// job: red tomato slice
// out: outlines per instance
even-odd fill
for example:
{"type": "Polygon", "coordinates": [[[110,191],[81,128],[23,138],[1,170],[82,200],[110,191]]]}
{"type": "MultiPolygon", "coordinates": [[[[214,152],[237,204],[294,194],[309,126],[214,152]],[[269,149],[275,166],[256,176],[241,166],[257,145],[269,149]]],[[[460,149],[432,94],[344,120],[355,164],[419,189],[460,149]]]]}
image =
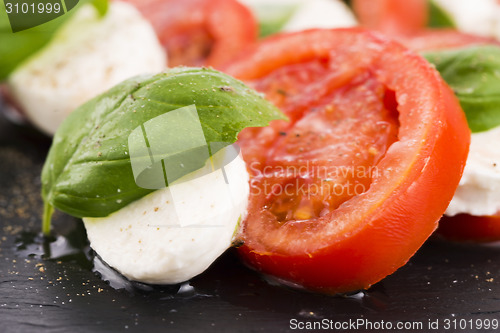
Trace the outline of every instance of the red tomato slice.
{"type": "Polygon", "coordinates": [[[392,35],[402,35],[417,32],[425,27],[428,19],[428,0],[352,0],[353,8],[361,24],[368,28],[377,30],[392,35]]]}
{"type": "MultiPolygon", "coordinates": [[[[483,242],[487,242],[500,241],[500,215],[488,216],[473,216],[466,214],[460,214],[453,217],[449,217],[445,216],[441,219],[437,233],[445,238],[456,241],[483,242]]],[[[399,41],[409,48],[419,51],[447,49],[466,47],[476,45],[500,45],[500,42],[492,38],[484,37],[462,33],[458,31],[449,29],[437,29],[435,30],[425,30],[407,37],[400,37],[399,41]]]]}
{"type": "Polygon", "coordinates": [[[428,6],[428,0],[409,0],[405,1],[397,0],[353,0],[353,8],[361,24],[369,28],[383,32],[388,35],[395,38],[409,48],[417,51],[455,48],[473,45],[490,44],[500,44],[495,39],[467,34],[451,29],[426,29],[429,9],[428,6]]]}
{"type": "Polygon", "coordinates": [[[225,68],[227,72],[243,80],[262,92],[288,115],[290,122],[278,121],[266,128],[245,130],[241,134],[239,143],[251,174],[251,190],[248,216],[243,222],[238,236],[243,243],[238,252],[250,266],[263,273],[271,275],[288,284],[301,286],[320,292],[335,293],[367,288],[405,264],[435,229],[457,186],[467,157],[470,135],[465,118],[455,97],[439,75],[425,60],[396,43],[383,39],[361,29],[315,30],[272,37],[264,41],[237,61],[225,68]]]}
{"type": "Polygon", "coordinates": [[[258,26],[250,10],[235,0],[124,0],[135,5],[141,12],[153,25],[160,41],[167,51],[168,55],[168,63],[170,67],[181,65],[190,66],[212,66],[217,67],[230,60],[243,49],[256,41],[258,33],[258,26]]]}
{"type": "Polygon", "coordinates": [[[492,216],[474,216],[466,214],[460,214],[452,217],[444,216],[440,221],[437,233],[447,239],[458,241],[479,242],[491,242],[500,241],[500,212],[492,216]]]}
{"type": "Polygon", "coordinates": [[[486,45],[491,44],[500,45],[500,42],[492,38],[484,37],[462,33],[458,31],[450,29],[428,29],[413,34],[409,36],[399,37],[398,41],[409,48],[417,51],[436,50],[458,48],[476,45],[486,45]]]}

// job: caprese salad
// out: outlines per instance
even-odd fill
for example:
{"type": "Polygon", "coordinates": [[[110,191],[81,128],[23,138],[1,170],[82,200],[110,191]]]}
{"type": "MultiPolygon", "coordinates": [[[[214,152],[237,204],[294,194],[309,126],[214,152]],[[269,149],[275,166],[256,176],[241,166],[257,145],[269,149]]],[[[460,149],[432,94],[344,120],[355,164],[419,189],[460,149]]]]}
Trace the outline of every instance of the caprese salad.
{"type": "MultiPolygon", "coordinates": [[[[179,283],[200,274],[229,247],[235,246],[246,265],[286,285],[329,294],[365,289],[402,267],[439,226],[441,235],[454,240],[500,241],[500,155],[494,144],[500,133],[500,54],[494,22],[484,31],[470,30],[469,17],[447,1],[354,0],[347,2],[331,0],[265,2],[248,0],[187,1],[165,0],[111,2],[103,18],[91,5],[84,6],[56,31],[46,45],[5,72],[9,95],[38,128],[55,136],[41,176],[44,203],[43,232],[50,233],[50,218],[55,209],[83,219],[92,248],[112,267],[129,279],[156,284],[179,283]]],[[[486,6],[499,6],[493,0],[486,6]]]]}
{"type": "Polygon", "coordinates": [[[467,116],[469,126],[472,131],[470,151],[466,167],[459,186],[440,224],[438,233],[447,238],[460,241],[489,242],[500,240],[500,221],[497,216],[500,211],[499,190],[499,151],[495,144],[499,130],[500,91],[498,71],[499,52],[500,2],[493,0],[470,1],[464,0],[455,1],[439,0],[413,0],[405,3],[395,0],[354,0],[353,5],[362,24],[381,31],[398,40],[408,47],[421,52],[426,58],[432,62],[455,92],[467,116]],[[411,3],[412,10],[408,11],[409,7],[406,3],[411,3]]]}

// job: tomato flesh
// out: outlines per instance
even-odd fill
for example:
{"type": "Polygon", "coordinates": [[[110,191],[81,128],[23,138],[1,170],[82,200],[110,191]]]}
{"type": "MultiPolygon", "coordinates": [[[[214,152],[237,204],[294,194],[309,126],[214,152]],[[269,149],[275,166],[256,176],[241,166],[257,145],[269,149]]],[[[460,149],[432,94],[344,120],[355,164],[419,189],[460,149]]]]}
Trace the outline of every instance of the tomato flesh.
{"type": "Polygon", "coordinates": [[[419,31],[427,24],[428,16],[428,0],[407,0],[403,1],[399,0],[353,0],[353,8],[359,20],[360,24],[368,28],[377,30],[392,35],[399,35],[410,34],[419,31]]]}
{"type": "Polygon", "coordinates": [[[161,43],[166,49],[168,56],[168,63],[170,67],[181,65],[190,66],[212,66],[217,67],[230,60],[243,49],[256,41],[258,30],[257,24],[250,11],[236,0],[124,0],[134,5],[152,24],[161,43]]]}
{"type": "Polygon", "coordinates": [[[429,9],[428,6],[428,0],[409,0],[405,1],[397,0],[353,0],[353,8],[360,22],[360,24],[368,28],[380,31],[396,39],[409,48],[416,51],[456,48],[473,45],[492,44],[498,44],[499,42],[492,38],[484,37],[463,33],[453,29],[426,29],[429,9]]]}
{"type": "Polygon", "coordinates": [[[415,33],[411,35],[398,37],[398,41],[407,47],[415,51],[440,50],[466,47],[476,45],[489,45],[491,44],[500,46],[500,42],[492,38],[473,35],[464,33],[450,29],[427,29],[415,33]]]}
{"type": "MultiPolygon", "coordinates": [[[[441,219],[437,233],[444,238],[455,241],[478,242],[489,242],[500,241],[500,215],[486,216],[474,216],[466,214],[460,214],[452,217],[445,216],[441,219]]],[[[423,30],[410,36],[399,37],[399,41],[409,48],[419,51],[434,50],[441,50],[466,47],[477,45],[495,45],[500,46],[500,42],[496,39],[467,34],[451,29],[436,29],[434,30],[423,30]]]]}
{"type": "Polygon", "coordinates": [[[238,236],[245,244],[238,249],[242,257],[253,268],[287,283],[326,293],[336,293],[366,288],[393,272],[410,258],[435,229],[457,186],[467,157],[470,135],[465,118],[453,94],[437,73],[425,60],[396,43],[385,40],[361,29],[341,29],[337,30],[314,30],[272,37],[264,41],[251,52],[225,68],[227,72],[243,80],[265,94],[290,118],[290,122],[278,121],[266,128],[245,130],[240,134],[239,142],[251,176],[251,190],[248,216],[243,222],[238,236]],[[332,184],[346,188],[358,186],[359,192],[337,192],[332,184]],[[373,170],[364,174],[341,173],[352,168],[373,170]],[[326,177],[315,172],[315,166],[327,171],[326,177]]]}
{"type": "MultiPolygon", "coordinates": [[[[307,104],[307,110],[301,109],[300,114],[293,114],[294,108],[289,104],[287,109],[291,118],[299,118],[289,122],[271,137],[273,144],[265,155],[265,161],[248,156],[246,147],[253,144],[251,138],[239,141],[243,146],[242,150],[253,174],[251,188],[254,192],[266,194],[265,204],[280,222],[292,220],[306,220],[323,216],[338,208],[341,204],[356,195],[364,192],[369,188],[376,165],[384,155],[388,147],[397,140],[398,122],[394,117],[395,113],[385,109],[384,100],[387,90],[368,73],[364,73],[350,84],[307,104]],[[367,103],[352,104],[353,100],[363,100],[367,103]]],[[[280,73],[284,79],[291,79],[284,73],[280,73]]],[[[299,94],[292,99],[305,99],[299,94]]],[[[303,68],[301,73],[307,73],[307,68],[303,68]]],[[[294,65],[293,72],[298,68],[294,65]]],[[[286,83],[281,81],[275,83],[286,83]]]]}

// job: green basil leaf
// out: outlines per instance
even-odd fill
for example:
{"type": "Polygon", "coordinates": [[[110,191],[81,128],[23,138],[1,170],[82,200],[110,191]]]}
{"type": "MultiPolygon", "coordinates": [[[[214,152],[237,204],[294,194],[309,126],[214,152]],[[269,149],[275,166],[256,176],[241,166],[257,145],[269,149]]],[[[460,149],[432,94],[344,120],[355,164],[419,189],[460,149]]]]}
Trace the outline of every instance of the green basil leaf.
{"type": "MultiPolygon", "coordinates": [[[[42,195],[46,204],[44,231],[50,228],[50,211],[52,206],[75,217],[105,217],[153,191],[140,187],[135,182],[129,150],[129,135],[152,119],[195,104],[206,143],[212,146],[211,154],[236,141],[238,133],[245,127],[261,127],[276,119],[287,119],[280,111],[256,92],[230,76],[214,70],[202,68],[174,68],[160,74],[129,79],[83,105],[70,114],[56,133],[42,172],[42,195]]],[[[169,125],[168,136],[189,142],[190,134],[185,131],[186,124],[182,120],[169,125]]],[[[174,175],[178,178],[204,166],[208,156],[191,154],[190,158],[195,160],[181,173],[174,175]]],[[[166,157],[174,159],[186,152],[178,151],[174,155],[166,157]]]]}
{"type": "Polygon", "coordinates": [[[440,51],[425,52],[424,55],[428,61],[432,63],[440,73],[443,78],[454,91],[459,100],[464,111],[470,128],[472,132],[479,132],[491,129],[500,125],[500,48],[495,46],[478,46],[461,49],[440,51]]]}
{"type": "Polygon", "coordinates": [[[96,8],[98,12],[101,17],[105,15],[107,13],[109,5],[108,0],[90,0],[90,3],[96,8]]]}
{"type": "Polygon", "coordinates": [[[299,7],[299,2],[291,0],[291,1],[276,3],[270,2],[260,2],[253,4],[248,4],[253,13],[256,17],[259,25],[259,37],[261,38],[280,32],[285,25],[296,12],[299,7]]]}
{"type": "Polygon", "coordinates": [[[429,0],[429,20],[427,26],[433,28],[455,28],[456,24],[447,12],[438,5],[435,1],[429,0]]]}
{"type": "Polygon", "coordinates": [[[352,0],[341,0],[350,8],[352,8],[352,0]]]}
{"type": "Polygon", "coordinates": [[[257,15],[259,19],[259,37],[262,38],[280,32],[285,25],[290,19],[296,11],[297,7],[292,5],[279,7],[276,5],[274,6],[270,5],[267,7],[263,7],[257,10],[257,15]]]}
{"type": "Polygon", "coordinates": [[[12,71],[29,57],[46,45],[50,41],[57,31],[80,7],[89,2],[93,4],[101,15],[104,15],[107,9],[108,0],[80,0],[73,9],[68,8],[66,13],[48,22],[29,29],[13,33],[8,16],[5,9],[4,0],[1,0],[0,9],[0,81],[5,80],[12,71]]]}

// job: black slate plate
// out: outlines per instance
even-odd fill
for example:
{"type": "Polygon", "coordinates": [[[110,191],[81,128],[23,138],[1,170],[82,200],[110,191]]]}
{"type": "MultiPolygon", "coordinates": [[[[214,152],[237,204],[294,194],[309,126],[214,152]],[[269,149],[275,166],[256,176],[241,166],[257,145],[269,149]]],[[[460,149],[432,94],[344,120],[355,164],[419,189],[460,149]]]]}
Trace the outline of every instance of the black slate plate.
{"type": "Polygon", "coordinates": [[[392,324],[394,332],[418,331],[409,329],[396,329],[397,322],[405,322],[409,325],[423,325],[420,331],[429,332],[429,322],[440,325],[434,332],[491,332],[499,330],[477,328],[477,324],[500,319],[500,246],[462,245],[430,240],[407,265],[366,292],[342,297],[331,297],[292,290],[267,283],[260,276],[241,265],[233,252],[228,251],[205,273],[180,286],[154,287],[138,284],[132,285],[119,279],[112,282],[115,287],[121,283],[126,289],[116,290],[93,271],[90,253],[81,221],[57,213],[54,230],[61,236],[55,241],[44,243],[37,235],[40,225],[41,203],[39,174],[50,143],[49,139],[29,127],[15,125],[0,115],[0,332],[100,332],[123,331],[158,332],[172,331],[237,332],[279,332],[292,330],[294,323],[316,322],[332,325],[334,331],[354,332],[389,331],[375,328],[392,324]],[[335,324],[346,324],[364,320],[365,325],[357,328],[335,329],[335,324]],[[41,259],[51,247],[54,259],[41,259]]]}

